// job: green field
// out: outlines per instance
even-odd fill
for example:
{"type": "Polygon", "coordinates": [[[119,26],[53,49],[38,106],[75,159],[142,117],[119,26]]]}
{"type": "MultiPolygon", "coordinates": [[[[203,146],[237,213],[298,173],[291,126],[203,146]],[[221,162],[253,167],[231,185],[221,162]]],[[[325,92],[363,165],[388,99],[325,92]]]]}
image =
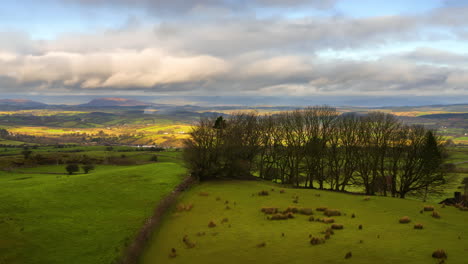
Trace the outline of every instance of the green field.
{"type": "MultiPolygon", "coordinates": [[[[419,213],[425,203],[415,200],[420,198],[401,199],[376,196],[365,202],[363,196],[316,190],[285,188],[285,194],[278,193],[283,187],[270,183],[251,181],[221,181],[198,184],[180,197],[179,204],[194,204],[193,210],[178,212],[175,208],[167,213],[162,225],[158,227],[140,263],[380,263],[436,263],[430,256],[433,250],[444,248],[450,254],[447,263],[463,263],[468,257],[468,214],[451,207],[441,208],[436,203],[459,190],[461,178],[468,177],[467,173],[452,173],[457,180],[446,187],[446,197],[429,197],[429,204],[434,204],[442,219],[431,218],[430,213],[419,213]],[[298,215],[293,219],[271,222],[259,209],[263,207],[277,207],[284,209],[289,206],[313,208],[315,217],[324,217],[315,208],[323,206],[339,210],[347,215],[335,217],[336,222],[344,225],[345,229],[337,231],[326,243],[314,246],[309,243],[309,236],[322,237],[327,224],[308,221],[308,216],[298,215]],[[398,224],[398,218],[408,215],[413,221],[409,224],[398,224]],[[182,240],[185,235],[196,245],[188,250],[182,240]],[[413,223],[424,223],[424,230],[413,230],[413,223]],[[176,248],[177,258],[168,258],[171,248],[176,248]],[[252,195],[268,189],[270,196],[252,195]],[[207,227],[210,220],[218,225],[214,228],[207,227]],[[352,258],[344,260],[346,252],[352,252],[352,258]],[[299,204],[292,203],[295,195],[299,196],[299,204]],[[364,230],[357,230],[361,223],[364,230]],[[229,220],[225,223],[220,222],[225,218],[229,220]],[[256,247],[265,242],[265,247],[256,247]],[[209,196],[199,196],[202,192],[209,196]]],[[[89,175],[80,172],[70,176],[66,175],[65,165],[33,165],[34,157],[23,166],[13,167],[12,171],[0,171],[0,264],[59,263],[111,263],[122,255],[122,251],[132,240],[161,198],[173,190],[186,173],[179,151],[150,152],[123,146],[68,146],[59,148],[54,146],[30,147],[32,158],[36,155],[59,157],[69,161],[84,155],[102,161],[89,175]],[[116,164],[106,163],[108,157],[117,158],[116,164]],[[149,161],[155,154],[159,162],[149,161]],[[136,165],[117,164],[123,161],[136,165]]],[[[21,148],[7,147],[0,150],[0,166],[10,168],[12,161],[24,161],[21,148]]],[[[468,149],[463,147],[449,148],[449,162],[457,163],[468,160],[468,149]]]]}
{"type": "Polygon", "coordinates": [[[465,263],[468,258],[468,230],[466,226],[468,214],[452,207],[444,207],[433,204],[442,217],[439,219],[433,218],[429,212],[419,213],[425,204],[417,201],[383,197],[372,197],[366,202],[362,196],[315,190],[293,189],[286,189],[284,194],[279,193],[280,186],[258,182],[227,181],[205,183],[198,185],[182,196],[179,202],[183,204],[193,204],[193,210],[180,212],[175,209],[167,215],[163,224],[154,234],[153,239],[140,263],[335,263],[438,263],[431,256],[433,251],[440,248],[446,250],[449,256],[447,263],[465,263]],[[316,237],[324,237],[321,233],[329,225],[319,222],[309,222],[307,216],[297,214],[294,219],[271,221],[259,210],[263,207],[277,207],[284,209],[289,206],[313,208],[315,217],[325,217],[314,209],[322,206],[339,210],[346,215],[334,217],[336,222],[344,225],[344,230],[336,230],[334,235],[322,245],[311,245],[309,235],[316,237]],[[413,221],[408,224],[400,224],[398,220],[404,216],[409,216],[413,221]],[[185,235],[195,248],[187,248],[183,241],[185,235]],[[412,229],[415,223],[421,223],[425,226],[423,230],[412,229]],[[266,196],[253,195],[262,190],[268,190],[270,195],[266,196]],[[177,256],[173,259],[169,257],[172,248],[176,249],[177,256]],[[295,195],[299,196],[299,203],[295,204],[291,201],[295,195]],[[344,259],[346,252],[352,252],[352,258],[344,259]],[[211,220],[218,226],[212,228],[207,227],[211,220]],[[363,224],[363,230],[358,229],[359,224],[363,224]],[[225,223],[221,223],[224,218],[229,220],[225,223]],[[265,247],[258,246],[265,242],[265,247]],[[232,209],[227,210],[226,205],[232,209]]]}
{"type": "Polygon", "coordinates": [[[89,174],[64,175],[64,166],[43,166],[18,170],[23,172],[0,172],[0,264],[59,263],[110,263],[120,256],[124,247],[130,242],[147,217],[149,217],[158,201],[178,184],[185,174],[185,170],[179,163],[167,160],[156,163],[136,166],[113,166],[99,165],[89,174]]]}

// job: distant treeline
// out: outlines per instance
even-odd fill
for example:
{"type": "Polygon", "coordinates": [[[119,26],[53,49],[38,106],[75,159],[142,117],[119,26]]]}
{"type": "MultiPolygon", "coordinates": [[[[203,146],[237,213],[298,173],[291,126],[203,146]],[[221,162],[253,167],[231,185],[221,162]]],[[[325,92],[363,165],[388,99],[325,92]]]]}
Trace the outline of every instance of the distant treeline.
{"type": "Polygon", "coordinates": [[[443,146],[435,132],[419,125],[405,125],[392,115],[380,112],[372,112],[366,115],[348,114],[340,114],[332,107],[322,106],[270,115],[260,115],[256,113],[243,113],[233,114],[226,118],[220,117],[206,118],[201,120],[191,133],[191,138],[185,142],[184,157],[192,174],[202,180],[208,180],[218,178],[237,178],[244,179],[256,176],[265,179],[301,187],[339,190],[344,192],[348,186],[362,186],[368,195],[379,193],[403,198],[409,193],[416,193],[424,196],[428,193],[440,191],[440,186],[446,182],[444,164],[445,154],[443,146]]]}

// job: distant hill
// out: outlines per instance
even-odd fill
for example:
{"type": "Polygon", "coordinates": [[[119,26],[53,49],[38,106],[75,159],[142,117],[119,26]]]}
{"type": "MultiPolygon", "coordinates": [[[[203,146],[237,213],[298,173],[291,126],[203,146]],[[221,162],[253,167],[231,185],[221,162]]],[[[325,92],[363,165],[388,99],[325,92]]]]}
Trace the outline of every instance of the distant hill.
{"type": "Polygon", "coordinates": [[[142,106],[151,106],[155,104],[131,99],[121,98],[111,97],[107,97],[105,98],[100,98],[94,99],[89,102],[85,104],[80,105],[82,106],[101,107],[123,107],[142,106]]]}
{"type": "Polygon", "coordinates": [[[0,106],[17,107],[31,108],[36,107],[44,107],[48,105],[46,104],[36,101],[21,99],[0,99],[0,106]]]}

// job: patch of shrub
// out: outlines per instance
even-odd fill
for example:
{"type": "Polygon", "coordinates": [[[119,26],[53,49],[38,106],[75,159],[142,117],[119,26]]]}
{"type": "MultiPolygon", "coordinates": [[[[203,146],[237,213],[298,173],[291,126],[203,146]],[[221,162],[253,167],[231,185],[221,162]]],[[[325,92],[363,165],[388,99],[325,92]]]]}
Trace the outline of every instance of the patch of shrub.
{"type": "Polygon", "coordinates": [[[434,258],[441,259],[446,259],[448,256],[444,249],[439,249],[437,250],[432,253],[432,257],[434,258]]]}
{"type": "Polygon", "coordinates": [[[315,216],[310,216],[308,220],[312,222],[313,221],[315,220],[314,217],[315,216]]]}
{"type": "Polygon", "coordinates": [[[325,210],[324,214],[329,217],[332,216],[341,216],[341,212],[339,210],[333,209],[328,209],[326,210],[325,210]]]}
{"type": "Polygon", "coordinates": [[[327,210],[327,207],[319,207],[315,209],[317,210],[315,211],[322,211],[323,212],[327,210]]]}
{"type": "Polygon", "coordinates": [[[407,216],[405,216],[399,219],[399,223],[405,224],[406,223],[410,223],[411,221],[411,219],[407,216]]]}
{"type": "Polygon", "coordinates": [[[276,214],[275,214],[268,218],[270,220],[287,220],[289,218],[288,214],[278,213],[276,214]]]}
{"type": "Polygon", "coordinates": [[[216,225],[213,221],[210,221],[208,225],[209,228],[213,228],[217,226],[216,225]]]}
{"type": "Polygon", "coordinates": [[[434,207],[432,206],[424,206],[423,210],[426,211],[434,211],[434,207]]]}
{"type": "Polygon", "coordinates": [[[296,213],[300,210],[296,207],[291,207],[291,206],[287,208],[282,212],[285,213],[296,213]]]}
{"type": "Polygon", "coordinates": [[[261,212],[265,213],[266,214],[274,214],[278,213],[278,208],[270,207],[263,207],[262,209],[261,207],[261,212]]]}
{"type": "Polygon", "coordinates": [[[361,223],[358,227],[359,230],[362,230],[363,228],[362,224],[361,223]]]}
{"type": "Polygon", "coordinates": [[[414,225],[414,229],[423,229],[423,225],[419,223],[414,225]]]}
{"type": "Polygon", "coordinates": [[[323,217],[322,222],[326,224],[334,223],[336,221],[332,218],[324,218],[323,217]]]}
{"type": "Polygon", "coordinates": [[[311,244],[313,245],[317,245],[325,243],[325,239],[316,237],[312,237],[310,241],[311,244]]]}
{"type": "Polygon", "coordinates": [[[262,196],[268,196],[269,194],[269,192],[265,190],[263,190],[257,193],[259,194],[257,195],[262,196]]]}
{"type": "Polygon", "coordinates": [[[436,211],[433,211],[432,213],[432,217],[437,218],[437,219],[441,218],[440,214],[436,211]]]}
{"type": "Polygon", "coordinates": [[[332,224],[331,228],[335,230],[340,230],[344,228],[342,224],[332,224]]]}
{"type": "Polygon", "coordinates": [[[313,214],[313,210],[310,208],[300,208],[298,212],[300,213],[298,214],[307,215],[311,215],[313,214]]]}

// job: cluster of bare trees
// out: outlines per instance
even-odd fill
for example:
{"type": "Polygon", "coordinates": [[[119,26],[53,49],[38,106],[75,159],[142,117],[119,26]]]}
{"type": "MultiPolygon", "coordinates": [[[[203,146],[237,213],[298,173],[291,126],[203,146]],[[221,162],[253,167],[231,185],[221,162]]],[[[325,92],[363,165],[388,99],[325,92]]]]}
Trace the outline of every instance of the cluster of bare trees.
{"type": "Polygon", "coordinates": [[[443,167],[444,151],[433,131],[417,125],[408,126],[403,124],[392,115],[380,112],[372,112],[366,115],[348,114],[339,114],[334,108],[322,106],[270,115],[259,115],[255,113],[245,113],[233,114],[225,119],[223,117],[202,119],[191,134],[191,138],[185,142],[184,157],[193,174],[203,180],[218,178],[246,178],[256,176],[265,179],[301,187],[339,190],[344,192],[348,186],[362,186],[366,193],[370,195],[380,193],[404,198],[409,193],[418,193],[424,195],[438,190],[446,181],[443,167]]]}

